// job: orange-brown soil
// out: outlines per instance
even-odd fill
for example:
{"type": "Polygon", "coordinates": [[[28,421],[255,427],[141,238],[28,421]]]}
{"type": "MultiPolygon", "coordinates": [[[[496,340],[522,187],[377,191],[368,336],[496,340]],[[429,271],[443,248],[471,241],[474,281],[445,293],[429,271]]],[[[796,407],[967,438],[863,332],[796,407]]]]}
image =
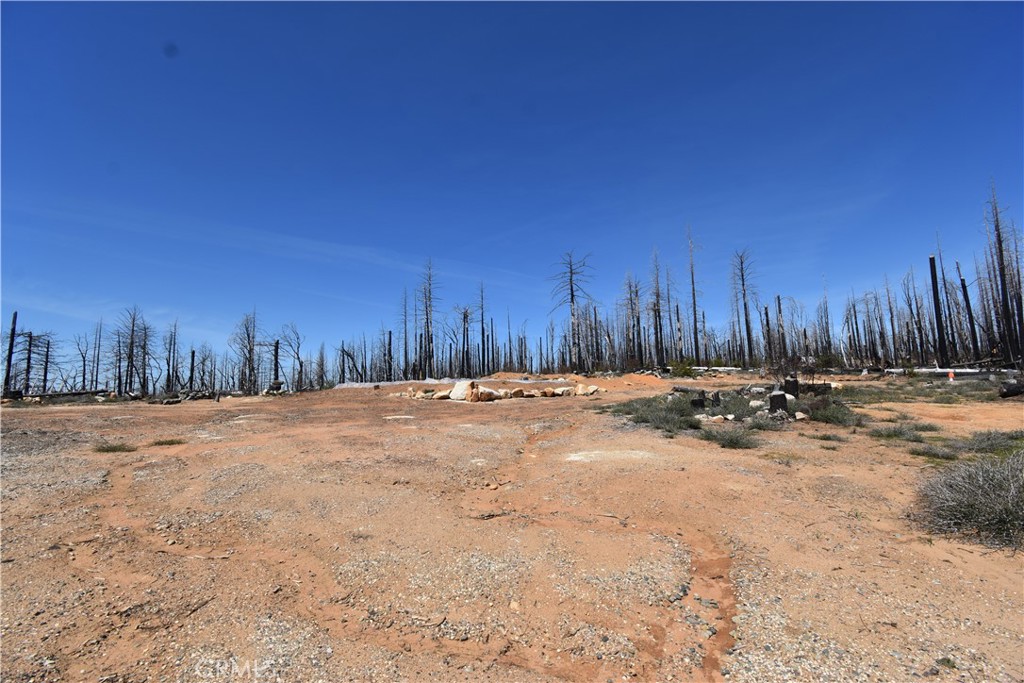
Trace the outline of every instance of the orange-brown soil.
{"type": "MultiPolygon", "coordinates": [[[[198,401],[169,406],[124,403],[3,409],[2,679],[36,681],[649,680],[908,680],[919,676],[976,681],[1024,679],[1022,558],[955,539],[929,537],[907,519],[917,484],[935,468],[900,445],[873,440],[860,431],[803,421],[762,435],[759,449],[730,451],[684,434],[671,439],[593,407],[669,390],[672,382],[631,374],[623,378],[583,380],[609,390],[592,397],[507,400],[481,404],[412,400],[391,395],[407,386],[335,390],[303,395],[198,401]],[[137,445],[135,452],[96,453],[102,441],[137,445]],[[807,434],[845,434],[847,442],[819,442],[807,434]],[[154,446],[159,439],[181,439],[185,443],[154,446]]],[[[939,424],[946,435],[1023,426],[1021,402],[898,405],[899,410],[939,424]]],[[[723,377],[685,382],[710,388],[743,386],[749,379],[723,377]]],[[[512,375],[483,381],[494,388],[513,387],[512,375]]]]}

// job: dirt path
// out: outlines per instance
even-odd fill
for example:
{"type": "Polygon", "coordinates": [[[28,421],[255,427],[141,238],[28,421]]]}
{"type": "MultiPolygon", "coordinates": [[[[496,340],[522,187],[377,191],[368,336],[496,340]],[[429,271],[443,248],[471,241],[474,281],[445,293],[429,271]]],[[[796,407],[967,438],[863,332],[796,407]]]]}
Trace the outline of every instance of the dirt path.
{"type": "MultiPolygon", "coordinates": [[[[1009,681],[1022,679],[1022,558],[921,534],[904,517],[926,463],[896,446],[816,423],[764,435],[764,445],[751,451],[728,451],[684,435],[673,440],[591,409],[597,405],[667,390],[670,384],[645,376],[600,382],[611,392],[590,398],[514,400],[483,404],[407,400],[370,389],[345,389],[309,395],[158,406],[131,404],[3,410],[2,658],[5,680],[65,681],[388,680],[902,680],[915,676],[1009,681]],[[92,447],[103,440],[139,446],[133,453],[96,453],[92,447]],[[849,442],[821,442],[807,435],[843,431],[849,442]],[[154,446],[153,441],[174,438],[184,443],[154,446]]],[[[969,406],[899,405],[960,435],[974,424],[1021,426],[1019,402],[969,406]]],[[[706,386],[735,386],[736,380],[722,377],[706,386]]]]}

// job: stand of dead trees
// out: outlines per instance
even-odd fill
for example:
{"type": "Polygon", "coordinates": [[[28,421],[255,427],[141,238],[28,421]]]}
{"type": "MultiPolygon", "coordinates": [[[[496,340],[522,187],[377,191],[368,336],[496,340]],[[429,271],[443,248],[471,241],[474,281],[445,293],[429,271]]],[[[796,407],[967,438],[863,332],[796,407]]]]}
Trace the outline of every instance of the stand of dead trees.
{"type": "Polygon", "coordinates": [[[880,289],[849,294],[835,318],[827,290],[809,315],[802,305],[781,291],[760,296],[755,261],[747,249],[734,253],[730,277],[733,295],[729,320],[720,328],[710,326],[700,304],[693,235],[686,231],[689,301],[677,293],[670,270],[655,253],[645,282],[627,273],[619,300],[606,307],[593,300],[585,289],[594,272],[587,258],[565,253],[553,270],[552,316],[540,336],[529,337],[525,323],[515,327],[509,314],[496,325],[481,282],[478,299],[441,309],[437,275],[429,261],[412,295],[402,294],[399,325],[330,346],[311,347],[293,322],[271,335],[259,325],[255,310],[241,318],[220,357],[207,342],[182,346],[176,321],[160,334],[137,307],[126,308],[111,325],[102,321],[65,343],[51,332],[20,327],[16,311],[5,337],[4,396],[107,392],[137,397],[186,391],[260,393],[274,383],[293,391],[317,390],[348,382],[376,382],[447,377],[478,377],[496,372],[545,373],[621,371],[672,366],[736,366],[781,372],[802,367],[888,368],[933,365],[944,367],[981,366],[1022,368],[1024,321],[1020,231],[1008,225],[993,191],[986,213],[986,246],[972,264],[945,263],[940,246],[928,259],[923,282],[913,267],[894,286],[886,277],[880,289]]]}

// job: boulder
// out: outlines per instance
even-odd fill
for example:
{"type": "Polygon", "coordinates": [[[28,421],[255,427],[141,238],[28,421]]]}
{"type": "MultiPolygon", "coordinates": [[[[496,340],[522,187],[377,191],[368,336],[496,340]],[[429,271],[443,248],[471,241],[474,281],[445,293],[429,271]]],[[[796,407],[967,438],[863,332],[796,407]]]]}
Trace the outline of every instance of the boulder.
{"type": "Polygon", "coordinates": [[[800,421],[809,419],[809,416],[802,412],[798,411],[794,413],[794,416],[795,420],[800,421]]]}
{"type": "Polygon", "coordinates": [[[709,422],[716,423],[721,423],[726,421],[725,417],[721,415],[715,415],[717,416],[710,417],[709,422]]]}
{"type": "Polygon", "coordinates": [[[554,390],[554,396],[567,396],[572,395],[574,391],[574,387],[561,387],[554,390]]]}
{"type": "Polygon", "coordinates": [[[765,402],[761,400],[751,400],[749,403],[749,407],[755,409],[760,409],[765,407],[765,402]]]}
{"type": "Polygon", "coordinates": [[[540,396],[539,392],[532,390],[524,391],[522,397],[525,398],[536,398],[540,396]]]}
{"type": "Polygon", "coordinates": [[[555,396],[555,390],[549,387],[545,387],[541,392],[542,397],[551,397],[555,396]]]}
{"type": "Polygon", "coordinates": [[[506,389],[500,389],[499,391],[501,400],[502,399],[508,399],[512,397],[512,392],[506,389]]]}
{"type": "Polygon", "coordinates": [[[488,402],[498,400],[502,398],[501,394],[499,391],[485,387],[478,387],[475,392],[478,398],[477,400],[481,402],[488,402]]]}
{"type": "Polygon", "coordinates": [[[446,400],[450,399],[451,390],[445,390],[443,391],[435,392],[431,398],[434,400],[446,400]]]}
{"type": "Polygon", "coordinates": [[[453,389],[451,389],[449,397],[452,400],[467,400],[469,395],[469,394],[476,385],[474,381],[465,380],[456,383],[453,389]]]}
{"type": "Polygon", "coordinates": [[[526,393],[522,388],[516,388],[511,391],[511,398],[524,398],[526,393]]]}

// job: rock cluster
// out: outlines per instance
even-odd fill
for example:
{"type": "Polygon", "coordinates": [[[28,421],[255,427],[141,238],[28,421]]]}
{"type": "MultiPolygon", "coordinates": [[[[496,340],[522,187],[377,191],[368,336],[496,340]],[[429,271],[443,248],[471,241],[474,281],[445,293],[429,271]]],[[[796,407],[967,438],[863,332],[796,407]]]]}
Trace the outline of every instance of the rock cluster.
{"type": "Polygon", "coordinates": [[[542,389],[495,389],[483,386],[472,380],[465,380],[456,383],[454,387],[442,390],[409,388],[405,391],[392,395],[400,397],[413,398],[423,400],[447,400],[471,402],[489,402],[499,400],[517,398],[545,398],[571,396],[590,396],[605,390],[593,385],[578,384],[574,387],[546,387],[542,389]]]}

